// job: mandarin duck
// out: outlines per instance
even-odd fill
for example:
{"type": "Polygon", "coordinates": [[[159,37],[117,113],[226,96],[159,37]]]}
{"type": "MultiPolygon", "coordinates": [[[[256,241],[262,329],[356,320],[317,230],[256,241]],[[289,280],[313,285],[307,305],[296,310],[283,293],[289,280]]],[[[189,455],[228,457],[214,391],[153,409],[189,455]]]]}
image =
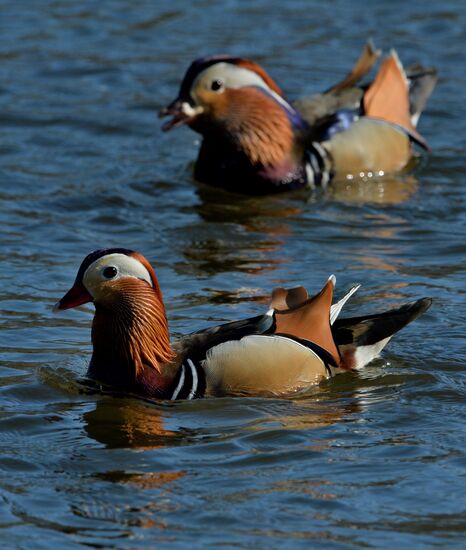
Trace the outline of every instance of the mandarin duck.
{"type": "Polygon", "coordinates": [[[332,305],[335,277],[331,276],[319,293],[311,297],[303,286],[287,290],[280,288],[273,292],[269,309],[262,315],[220,325],[184,336],[174,343],[170,341],[164,302],[156,274],[147,259],[137,252],[121,248],[94,251],[83,260],[73,286],[56,305],[56,309],[63,310],[93,301],[95,307],[92,332],[93,353],[88,372],[89,377],[99,382],[139,395],[164,399],[190,399],[208,396],[293,396],[341,372],[361,368],[377,356],[393,334],[427,310],[431,303],[430,299],[424,298],[380,314],[341,319],[336,319],[345,303],[358,288],[354,287],[338,302],[332,305]]]}
{"type": "Polygon", "coordinates": [[[414,154],[412,143],[428,149],[427,143],[416,129],[416,124],[437,79],[435,69],[414,65],[405,72],[394,49],[385,59],[372,83],[364,88],[355,85],[368,73],[380,55],[369,42],[351,71],[344,79],[322,94],[291,102],[263,68],[251,60],[223,55],[201,58],[194,61],[185,73],[177,98],[158,114],[173,117],[162,126],[164,131],[186,124],[203,137],[194,172],[195,178],[202,182],[237,192],[251,194],[265,194],[307,187],[326,186],[332,178],[372,177],[400,171],[408,165],[414,154]]]}

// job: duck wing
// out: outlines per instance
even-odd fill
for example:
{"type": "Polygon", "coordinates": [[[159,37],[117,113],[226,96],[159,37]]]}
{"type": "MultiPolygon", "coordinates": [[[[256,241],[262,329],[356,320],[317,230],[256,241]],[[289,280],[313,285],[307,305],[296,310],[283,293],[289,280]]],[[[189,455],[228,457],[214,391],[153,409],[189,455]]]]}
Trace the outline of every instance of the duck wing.
{"type": "Polygon", "coordinates": [[[332,333],[341,354],[340,368],[347,370],[360,369],[377,357],[393,335],[422,314],[431,306],[432,298],[424,298],[405,304],[400,307],[379,314],[348,318],[337,319],[332,326],[332,333]]]}
{"type": "Polygon", "coordinates": [[[360,56],[349,73],[339,82],[331,87],[323,93],[312,95],[297,100],[292,104],[300,113],[306,122],[312,127],[324,125],[327,118],[342,109],[359,110],[361,102],[364,92],[363,88],[357,86],[358,82],[369,72],[382,53],[380,50],[376,50],[370,39],[365,45],[360,56]]]}
{"type": "Polygon", "coordinates": [[[266,314],[200,331],[182,338],[175,347],[182,368],[201,369],[205,380],[205,393],[209,395],[253,395],[273,396],[293,394],[332,376],[339,363],[339,353],[333,338],[330,326],[330,315],[334,281],[334,276],[327,281],[322,291],[311,298],[303,286],[292,289],[276,289],[272,295],[272,306],[266,314]]]}

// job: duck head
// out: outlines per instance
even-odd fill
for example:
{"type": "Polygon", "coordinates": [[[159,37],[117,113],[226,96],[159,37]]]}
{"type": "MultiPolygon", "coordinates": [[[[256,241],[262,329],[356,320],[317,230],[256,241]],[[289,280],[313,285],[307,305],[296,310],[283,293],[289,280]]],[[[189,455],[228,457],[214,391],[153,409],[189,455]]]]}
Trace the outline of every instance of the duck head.
{"type": "Polygon", "coordinates": [[[185,124],[204,137],[196,168],[195,177],[202,181],[228,177],[233,170],[233,179],[242,176],[251,179],[251,174],[276,184],[296,179],[298,168],[303,164],[304,140],[309,128],[299,114],[286,99],[281,89],[259,65],[247,59],[224,56],[200,58],[192,63],[185,75],[177,98],[159,113],[160,117],[169,116],[173,117],[161,127],[166,131],[185,124]]]}
{"type": "Polygon", "coordinates": [[[155,272],[145,257],[129,249],[117,248],[93,251],[84,259],[79,269],[73,286],[55,306],[56,310],[65,310],[90,302],[94,302],[95,312],[92,329],[93,354],[88,375],[101,381],[131,391],[155,394],[162,392],[172,383],[173,376],[168,366],[174,355],[169,339],[168,326],[163,299],[155,272]]]}

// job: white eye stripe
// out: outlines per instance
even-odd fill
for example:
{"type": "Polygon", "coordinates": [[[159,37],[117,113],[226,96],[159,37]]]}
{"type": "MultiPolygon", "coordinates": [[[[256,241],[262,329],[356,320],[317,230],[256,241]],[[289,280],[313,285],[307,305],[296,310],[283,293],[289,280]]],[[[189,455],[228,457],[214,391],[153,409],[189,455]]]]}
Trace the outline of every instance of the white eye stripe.
{"type": "Polygon", "coordinates": [[[152,279],[148,270],[142,263],[135,258],[119,253],[114,253],[102,257],[94,261],[86,270],[83,277],[83,283],[85,287],[91,294],[95,298],[98,293],[98,288],[103,281],[108,281],[126,277],[131,277],[143,280],[153,286],[152,279]],[[110,267],[116,268],[117,272],[114,277],[109,278],[104,275],[104,270],[110,267]]]}
{"type": "Polygon", "coordinates": [[[218,80],[222,82],[224,88],[236,89],[249,86],[255,86],[265,90],[281,105],[288,111],[294,114],[295,110],[286,100],[268,86],[266,82],[255,72],[249,69],[228,63],[224,62],[219,62],[200,73],[195,79],[191,88],[194,97],[195,91],[198,85],[203,86],[210,90],[213,81],[218,80]]]}
{"type": "Polygon", "coordinates": [[[245,68],[236,66],[225,62],[220,62],[202,71],[195,79],[192,86],[193,91],[199,83],[203,84],[210,90],[212,82],[217,80],[222,82],[223,86],[233,88],[240,88],[246,86],[257,86],[271,90],[261,77],[255,72],[245,68]]]}

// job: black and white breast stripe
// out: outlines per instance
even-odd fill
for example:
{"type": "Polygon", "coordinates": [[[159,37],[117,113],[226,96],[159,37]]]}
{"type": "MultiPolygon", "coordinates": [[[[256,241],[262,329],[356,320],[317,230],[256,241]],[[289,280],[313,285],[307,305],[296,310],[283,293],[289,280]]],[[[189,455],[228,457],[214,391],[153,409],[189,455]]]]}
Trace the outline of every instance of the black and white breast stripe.
{"type": "Polygon", "coordinates": [[[203,397],[206,389],[206,380],[205,373],[200,363],[189,358],[188,358],[182,363],[175,381],[175,388],[171,397],[170,398],[171,400],[182,399],[190,400],[203,397]]]}
{"type": "Polygon", "coordinates": [[[331,166],[331,161],[328,153],[318,142],[314,142],[306,149],[306,165],[305,165],[307,181],[308,185],[314,190],[318,185],[325,189],[333,176],[331,166]]]}

